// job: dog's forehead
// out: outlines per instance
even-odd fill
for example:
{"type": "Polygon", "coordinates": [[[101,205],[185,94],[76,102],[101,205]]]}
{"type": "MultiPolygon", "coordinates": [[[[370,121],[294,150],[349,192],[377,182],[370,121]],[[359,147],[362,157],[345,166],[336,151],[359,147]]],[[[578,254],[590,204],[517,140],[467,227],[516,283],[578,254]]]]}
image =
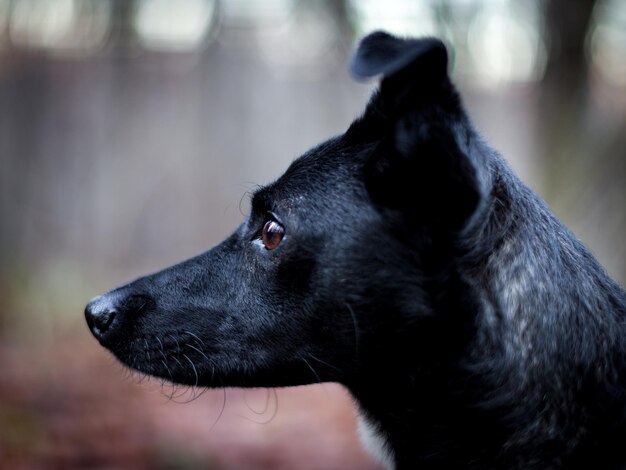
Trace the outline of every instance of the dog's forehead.
{"type": "Polygon", "coordinates": [[[344,134],[330,139],[312,148],[294,161],[291,164],[285,172],[279,179],[277,183],[291,180],[308,179],[312,177],[317,177],[327,180],[341,177],[345,177],[345,172],[352,172],[355,167],[359,164],[359,160],[360,149],[355,146],[350,144],[344,134]]]}
{"type": "Polygon", "coordinates": [[[342,191],[359,183],[364,160],[368,150],[362,146],[349,145],[342,135],[331,139],[311,149],[292,163],[281,177],[271,184],[262,188],[254,195],[253,204],[269,206],[277,204],[299,204],[311,199],[320,200],[327,198],[338,191],[342,191]]]}

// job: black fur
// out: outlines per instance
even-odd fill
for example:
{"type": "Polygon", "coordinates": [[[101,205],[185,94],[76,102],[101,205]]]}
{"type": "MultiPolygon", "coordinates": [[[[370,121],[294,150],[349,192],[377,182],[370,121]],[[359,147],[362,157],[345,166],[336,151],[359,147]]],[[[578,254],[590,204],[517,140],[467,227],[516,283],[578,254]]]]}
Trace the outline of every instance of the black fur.
{"type": "Polygon", "coordinates": [[[383,74],[381,84],[362,115],[345,133],[319,145],[294,162],[282,177],[254,194],[250,215],[231,237],[208,252],[95,298],[86,309],[87,321],[98,340],[129,367],[179,383],[216,387],[287,386],[326,381],[341,382],[352,392],[365,416],[379,429],[393,455],[396,468],[499,468],[503,469],[626,468],[625,384],[626,296],[579,241],[554,217],[545,204],[515,177],[498,154],[488,147],[474,130],[447,75],[447,58],[444,46],[436,39],[404,40],[377,32],[363,39],[350,67],[359,78],[383,74]],[[266,250],[259,237],[267,219],[281,224],[286,234],[276,249],[266,250]]]}

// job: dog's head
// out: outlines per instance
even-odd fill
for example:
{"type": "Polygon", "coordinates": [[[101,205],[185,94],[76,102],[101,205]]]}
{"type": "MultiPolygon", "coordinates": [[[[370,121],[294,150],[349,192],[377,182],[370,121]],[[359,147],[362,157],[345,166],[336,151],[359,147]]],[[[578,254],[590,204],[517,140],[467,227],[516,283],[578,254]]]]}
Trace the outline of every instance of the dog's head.
{"type": "Polygon", "coordinates": [[[140,371],[180,383],[214,386],[278,386],[324,381],[351,382],[368,371],[390,367],[386,358],[401,351],[414,353],[451,340],[455,328],[439,328],[448,322],[444,290],[456,289],[451,275],[463,237],[480,225],[490,183],[485,153],[469,124],[447,72],[447,54],[444,45],[436,39],[403,40],[378,31],[363,39],[350,65],[356,78],[383,76],[363,115],[343,134],[317,146],[292,163],[281,178],[253,194],[249,216],[231,236],[210,251],[92,299],[86,310],[87,323],[97,339],[124,363],[140,371]]]}

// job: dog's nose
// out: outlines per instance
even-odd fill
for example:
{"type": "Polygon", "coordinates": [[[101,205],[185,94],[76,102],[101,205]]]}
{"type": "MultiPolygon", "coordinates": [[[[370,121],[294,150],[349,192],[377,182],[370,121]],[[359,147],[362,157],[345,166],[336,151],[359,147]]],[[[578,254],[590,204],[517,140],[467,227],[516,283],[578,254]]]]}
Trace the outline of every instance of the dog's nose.
{"type": "Polygon", "coordinates": [[[110,339],[115,331],[119,331],[125,322],[131,320],[133,316],[141,312],[146,312],[151,309],[154,302],[150,297],[138,294],[123,288],[115,290],[94,298],[88,304],[85,309],[85,316],[88,326],[92,333],[98,340],[102,341],[106,339],[110,339]]]}
{"type": "Polygon", "coordinates": [[[112,324],[116,316],[119,312],[111,298],[107,294],[96,297],[89,302],[85,309],[85,315],[87,323],[91,331],[96,338],[101,339],[112,324]]]}

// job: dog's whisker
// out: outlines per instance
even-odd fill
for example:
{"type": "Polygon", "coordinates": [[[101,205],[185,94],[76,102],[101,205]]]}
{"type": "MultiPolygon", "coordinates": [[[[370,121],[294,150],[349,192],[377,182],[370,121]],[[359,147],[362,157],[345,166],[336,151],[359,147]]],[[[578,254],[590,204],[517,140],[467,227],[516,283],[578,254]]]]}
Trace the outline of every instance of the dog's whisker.
{"type": "Polygon", "coordinates": [[[181,385],[176,383],[177,384],[170,384],[172,391],[170,398],[170,402],[171,401],[175,403],[180,403],[179,398],[184,396],[187,392],[187,387],[181,385]]]}
{"type": "Polygon", "coordinates": [[[145,352],[147,356],[149,362],[151,362],[151,358],[149,348],[149,346],[146,338],[144,338],[145,350],[145,352]]]}
{"type": "Polygon", "coordinates": [[[188,361],[191,366],[195,376],[195,383],[194,387],[197,387],[199,382],[199,376],[196,368],[192,360],[185,354],[183,354],[183,357],[188,361]]]}
{"type": "Polygon", "coordinates": [[[360,331],[358,326],[358,322],[354,311],[350,305],[347,302],[345,305],[350,313],[352,320],[354,333],[355,353],[355,358],[358,364],[360,355],[360,331]]]}
{"type": "Polygon", "coordinates": [[[178,358],[174,355],[173,356],[172,354],[171,359],[175,361],[182,370],[184,367],[183,365],[178,358]]]}
{"type": "Polygon", "coordinates": [[[204,348],[205,344],[204,343],[197,335],[192,332],[188,330],[183,330],[182,332],[190,336],[195,339],[200,349],[204,348]]]}
{"type": "Polygon", "coordinates": [[[161,340],[158,336],[155,336],[155,338],[159,344],[160,348],[161,351],[164,352],[164,348],[163,344],[161,340]]]}
{"type": "Polygon", "coordinates": [[[221,408],[215,420],[209,429],[209,432],[213,430],[216,425],[221,418],[224,412],[226,405],[227,398],[226,389],[222,388],[223,397],[222,404],[221,408]]]}
{"type": "Polygon", "coordinates": [[[180,401],[177,403],[186,404],[195,401],[207,392],[208,388],[203,388],[199,389],[194,387],[192,387],[189,389],[191,393],[191,397],[188,399],[184,401],[180,401]],[[197,391],[200,390],[199,392],[197,391]]]}
{"type": "Polygon", "coordinates": [[[161,360],[161,362],[165,368],[168,373],[168,375],[170,376],[170,380],[173,384],[173,377],[171,373],[170,369],[167,364],[166,361],[164,354],[163,357],[164,359],[161,360]]]}
{"type": "Polygon", "coordinates": [[[247,390],[245,391],[243,396],[244,402],[247,408],[252,412],[257,415],[262,415],[266,413],[268,409],[269,405],[270,397],[270,390],[266,389],[267,395],[266,393],[266,398],[265,403],[262,410],[258,411],[253,408],[249,402],[247,398],[247,390]]]}
{"type": "MultiPolygon", "coordinates": [[[[174,380],[174,377],[171,370],[167,364],[168,358],[165,353],[165,349],[161,340],[157,335],[155,338],[159,344],[160,347],[159,352],[163,358],[161,362],[165,367],[168,374],[170,378],[171,386],[172,390],[168,398],[171,400],[178,394],[177,389],[178,391],[177,385],[174,380]]],[[[170,357],[177,362],[181,368],[183,367],[179,360],[174,356],[170,357]]]]}
{"type": "MultiPolygon", "coordinates": [[[[183,386],[180,391],[177,392],[172,398],[172,402],[176,403],[177,404],[186,404],[193,400],[194,395],[192,391],[193,390],[191,387],[187,386],[183,386]],[[180,399],[183,397],[189,393],[190,397],[191,398],[180,399]]],[[[178,386],[177,389],[178,391],[178,386]]]]}
{"type": "Polygon", "coordinates": [[[242,209],[242,204],[245,198],[251,199],[252,191],[248,190],[246,190],[242,195],[239,201],[238,207],[239,211],[242,216],[245,216],[245,212],[242,209]]]}
{"type": "Polygon", "coordinates": [[[210,360],[206,354],[202,351],[194,346],[188,343],[185,343],[186,346],[194,350],[204,357],[207,361],[211,361],[210,360]]]}
{"type": "Polygon", "coordinates": [[[170,334],[168,336],[173,339],[176,345],[176,352],[179,353],[180,353],[181,350],[179,341],[178,340],[174,335],[170,334]]]}
{"type": "Polygon", "coordinates": [[[320,377],[313,367],[311,365],[302,355],[298,355],[298,356],[308,367],[312,372],[316,378],[318,383],[322,384],[322,381],[320,377]]]}
{"type": "Polygon", "coordinates": [[[324,392],[327,397],[329,397],[329,393],[324,383],[319,375],[309,362],[300,354],[298,354],[298,356],[309,368],[317,379],[317,383],[321,385],[324,392]]]}
{"type": "Polygon", "coordinates": [[[257,420],[246,416],[242,416],[242,418],[252,422],[256,424],[263,425],[269,424],[277,416],[278,410],[278,400],[277,393],[276,389],[273,388],[268,390],[268,398],[265,409],[262,413],[258,413],[250,407],[248,408],[257,415],[263,415],[269,408],[270,396],[274,398],[274,405],[273,410],[269,418],[265,420],[257,420]]]}
{"type": "Polygon", "coordinates": [[[316,361],[338,371],[341,371],[342,369],[320,359],[310,353],[306,354],[312,359],[316,360],[316,361]]]}
{"type": "MultiPolygon", "coordinates": [[[[172,397],[171,395],[172,401],[173,401],[177,403],[183,403],[178,399],[184,396],[189,392],[190,388],[189,386],[182,384],[177,383],[173,383],[169,385],[172,387],[172,397]]],[[[182,363],[181,366],[182,368],[182,363]]]]}

